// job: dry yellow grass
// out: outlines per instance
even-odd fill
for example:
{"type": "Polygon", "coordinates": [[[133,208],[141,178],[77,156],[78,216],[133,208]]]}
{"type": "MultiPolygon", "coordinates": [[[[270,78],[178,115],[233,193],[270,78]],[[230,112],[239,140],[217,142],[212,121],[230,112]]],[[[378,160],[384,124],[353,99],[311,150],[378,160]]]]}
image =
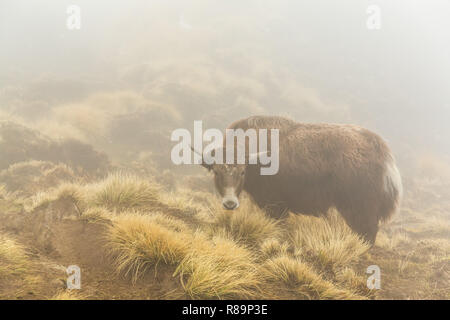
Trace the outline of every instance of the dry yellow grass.
{"type": "MultiPolygon", "coordinates": [[[[168,290],[161,288],[158,297],[190,297],[196,299],[250,299],[254,298],[295,299],[362,299],[374,297],[374,292],[367,290],[365,268],[369,265],[376,263],[382,268],[383,278],[382,286],[398,295],[391,283],[405,283],[414,274],[424,274],[416,277],[424,296],[444,295],[449,282],[438,280],[446,275],[450,249],[445,213],[438,210],[429,213],[432,218],[422,221],[418,212],[408,212],[406,216],[400,216],[403,220],[392,223],[392,230],[384,228],[380,232],[373,250],[350,230],[337,212],[330,212],[327,216],[319,218],[292,214],[280,221],[269,217],[246,198],[242,199],[240,208],[234,211],[224,211],[211,193],[186,191],[168,192],[153,182],[128,174],[116,173],[99,182],[88,184],[65,183],[51,190],[39,193],[27,201],[28,214],[33,214],[34,210],[44,207],[46,214],[67,207],[58,205],[60,200],[70,200],[81,214],[77,217],[87,223],[104,223],[106,245],[114,260],[117,273],[128,274],[132,280],[163,281],[168,290]],[[422,241],[409,252],[417,237],[423,235],[433,236],[426,241],[422,241]],[[416,222],[403,227],[404,220],[416,222]],[[147,273],[154,277],[141,277],[147,273]]],[[[55,296],[53,292],[47,296],[57,299],[84,298],[62,291],[55,296]]],[[[0,212],[3,204],[11,202],[0,198],[0,212]]],[[[13,262],[8,262],[4,270],[9,270],[13,262]]],[[[0,195],[5,194],[0,185],[0,195]]]]}
{"type": "Polygon", "coordinates": [[[265,213],[249,200],[243,200],[240,207],[237,210],[231,211],[224,210],[217,207],[214,219],[210,227],[211,234],[222,234],[228,236],[237,242],[241,244],[252,246],[256,246],[260,244],[269,237],[277,237],[279,233],[278,222],[273,219],[268,217],[265,213]]]}
{"type": "MultiPolygon", "coordinates": [[[[82,172],[57,162],[27,161],[3,168],[0,177],[0,226],[14,233],[14,237],[0,233],[0,298],[24,298],[81,299],[86,298],[78,291],[60,290],[62,283],[52,284],[57,272],[44,264],[64,266],[63,262],[87,252],[85,243],[91,240],[90,234],[84,234],[89,240],[71,245],[81,232],[99,232],[99,240],[105,240],[116,263],[111,267],[109,260],[100,262],[105,248],[95,247],[99,252],[83,260],[83,276],[95,283],[88,291],[91,296],[118,298],[115,289],[130,290],[126,280],[114,278],[112,271],[128,274],[133,281],[148,282],[158,292],[151,298],[170,297],[170,291],[178,291],[172,297],[220,299],[237,298],[337,299],[384,298],[392,299],[427,298],[449,299],[450,278],[449,167],[447,159],[424,158],[418,165],[418,174],[410,176],[401,213],[379,232],[375,245],[371,250],[345,224],[335,212],[323,218],[294,215],[278,220],[267,217],[260,209],[244,198],[239,209],[231,212],[222,210],[220,203],[210,192],[213,183],[205,184],[206,176],[188,181],[173,171],[160,172],[144,157],[139,160],[148,165],[147,171],[136,171],[127,163],[122,169],[140,173],[138,176],[117,171],[97,183],[84,183],[82,172]],[[365,269],[372,264],[379,265],[382,273],[381,290],[367,290],[365,269]],[[59,211],[79,212],[78,216],[53,224],[52,215],[59,211]],[[42,222],[42,229],[48,228],[49,247],[33,246],[43,237],[37,237],[42,222]],[[171,188],[169,193],[151,179],[145,180],[143,172],[171,188]],[[20,222],[39,225],[24,235],[20,222]],[[103,285],[99,291],[95,281],[104,271],[103,267],[108,268],[108,276],[99,280],[103,285]],[[61,261],[51,260],[58,255],[43,253],[48,249],[52,253],[61,253],[61,261]],[[93,276],[94,263],[98,272],[93,276]],[[151,276],[138,278],[147,273],[151,276]],[[27,219],[34,214],[35,219],[27,219]]],[[[108,127],[83,118],[87,123],[70,123],[76,129],[87,126],[102,132],[108,127]]],[[[134,298],[150,298],[146,293],[126,296],[134,298]]],[[[124,94],[123,102],[139,100],[124,94]]],[[[101,110],[106,111],[111,105],[108,98],[101,110]]],[[[57,276],[63,280],[66,275],[63,268],[57,276]]],[[[91,281],[84,281],[83,285],[89,286],[91,281]]]]}
{"type": "Polygon", "coordinates": [[[78,208],[81,214],[85,210],[94,207],[102,207],[111,211],[121,211],[131,209],[140,209],[151,208],[158,204],[158,197],[160,193],[160,187],[148,180],[141,179],[134,175],[116,172],[99,182],[89,184],[63,183],[54,188],[47,191],[40,192],[31,197],[27,202],[26,211],[31,211],[55,201],[63,199],[71,200],[78,208]]]}
{"type": "Polygon", "coordinates": [[[124,213],[114,218],[113,223],[110,227],[106,237],[112,254],[113,254],[118,271],[127,274],[131,274],[134,282],[143,273],[151,267],[157,268],[158,264],[174,265],[180,262],[188,252],[190,240],[190,234],[181,232],[186,229],[182,222],[160,215],[146,215],[135,212],[124,213]]]}
{"type": "Polygon", "coordinates": [[[395,232],[390,235],[389,235],[383,230],[382,230],[378,233],[377,237],[376,242],[375,244],[380,247],[387,249],[392,250],[400,245],[404,244],[408,244],[411,240],[407,234],[403,231],[399,231],[395,232]]]}
{"type": "Polygon", "coordinates": [[[270,288],[275,281],[289,282],[292,277],[304,282],[300,287],[289,291],[289,298],[328,298],[339,299],[343,297],[354,298],[357,294],[336,287],[328,280],[323,279],[322,270],[324,266],[340,267],[346,265],[368,248],[355,236],[336,215],[325,218],[313,218],[301,216],[290,216],[285,223],[285,232],[281,232],[280,222],[269,217],[248,199],[242,199],[240,208],[232,212],[221,210],[210,194],[182,192],[178,194],[165,192],[155,183],[121,172],[109,175],[104,181],[84,185],[64,183],[55,189],[35,195],[29,207],[30,211],[63,199],[72,201],[80,212],[80,218],[91,223],[106,223],[107,227],[105,238],[110,254],[114,259],[116,272],[131,276],[133,282],[150,270],[158,275],[158,269],[170,267],[175,270],[173,281],[179,281],[189,297],[196,298],[259,298],[271,296],[264,289],[270,288]],[[317,291],[310,289],[317,285],[317,291]]]}
{"type": "Polygon", "coordinates": [[[354,293],[369,298],[373,298],[375,292],[367,287],[367,275],[357,274],[352,268],[348,266],[341,269],[336,273],[334,281],[341,287],[344,287],[354,293]]]}
{"type": "Polygon", "coordinates": [[[356,259],[370,248],[357,234],[353,233],[345,223],[338,213],[333,211],[325,217],[318,218],[314,217],[299,215],[291,215],[287,218],[286,225],[289,229],[289,237],[295,251],[295,255],[306,259],[312,261],[319,266],[333,269],[345,266],[356,259]]]}
{"type": "Polygon", "coordinates": [[[13,274],[19,274],[24,271],[29,267],[29,260],[27,256],[25,248],[10,237],[4,234],[0,234],[0,277],[5,277],[9,276],[13,274]]]}
{"type": "Polygon", "coordinates": [[[260,247],[260,250],[262,257],[267,258],[272,258],[277,256],[286,255],[287,255],[290,248],[290,246],[288,242],[282,242],[278,239],[276,238],[269,238],[262,242],[262,243],[260,247]]]}
{"type": "Polygon", "coordinates": [[[87,205],[87,192],[83,186],[75,183],[64,183],[54,188],[47,191],[40,192],[31,197],[25,204],[25,209],[30,212],[34,210],[39,208],[44,207],[55,201],[65,199],[74,203],[77,207],[80,212],[80,214],[87,205]]]}
{"type": "Polygon", "coordinates": [[[95,207],[90,207],[84,210],[80,218],[88,222],[97,223],[106,222],[110,222],[114,215],[110,212],[107,208],[99,206],[93,206],[95,207]]]}
{"type": "MultiPolygon", "coordinates": [[[[112,217],[112,224],[109,229],[107,239],[116,262],[117,270],[121,272],[130,273],[134,281],[148,270],[156,269],[165,265],[177,266],[174,276],[178,276],[187,295],[193,298],[217,298],[221,299],[267,297],[261,288],[274,281],[289,282],[291,277],[297,277],[297,282],[303,281],[301,286],[290,292],[291,298],[362,298],[355,293],[334,287],[332,283],[323,279],[319,272],[305,262],[300,263],[298,258],[288,256],[290,251],[299,253],[298,242],[288,242],[294,239],[299,240],[298,236],[284,240],[280,239],[280,231],[277,223],[252,205],[244,204],[242,210],[230,213],[222,211],[218,212],[211,225],[198,226],[199,230],[195,231],[181,220],[158,213],[146,212],[124,212],[112,217]],[[316,286],[318,291],[311,289],[316,286]]],[[[351,247],[352,233],[348,237],[333,238],[327,233],[332,231],[329,227],[330,220],[318,219],[313,223],[302,224],[304,228],[315,227],[316,232],[322,229],[322,234],[328,241],[321,244],[319,258],[328,262],[344,264],[356,256],[360,252],[344,253],[338,250],[351,247]]],[[[290,227],[292,232],[302,232],[298,222],[290,227]]],[[[96,209],[104,216],[103,209],[96,209]]]]}
{"type": "Polygon", "coordinates": [[[156,213],[123,212],[113,218],[107,236],[107,240],[118,271],[131,274],[133,281],[148,270],[156,270],[164,265],[178,266],[174,276],[179,276],[188,295],[194,298],[211,298],[250,297],[254,296],[258,282],[257,267],[254,263],[255,257],[250,251],[237,245],[234,241],[220,237],[215,237],[211,239],[201,232],[195,232],[180,220],[156,213]]]}
{"type": "Polygon", "coordinates": [[[32,298],[36,296],[42,296],[41,292],[45,290],[46,281],[44,273],[48,271],[45,266],[38,261],[33,260],[26,247],[10,236],[9,235],[0,233],[0,299],[17,299],[32,298]]]}
{"type": "MultiPolygon", "coordinates": [[[[285,290],[297,297],[303,299],[363,299],[366,298],[348,290],[339,289],[332,283],[323,279],[323,277],[315,271],[307,264],[298,259],[284,255],[267,260],[263,266],[263,270],[269,282],[277,282],[281,281],[286,286],[285,290]]],[[[277,283],[271,289],[271,293],[276,295],[275,291],[277,283]]]]}
{"type": "Polygon", "coordinates": [[[93,205],[100,206],[104,206],[112,210],[121,211],[127,209],[136,209],[148,207],[154,205],[158,202],[158,198],[160,187],[157,185],[149,181],[141,179],[133,175],[119,172],[108,175],[106,179],[98,183],[99,184],[89,186],[91,196],[90,197],[89,202],[93,205]]]}
{"type": "Polygon", "coordinates": [[[227,299],[233,298],[240,299],[253,298],[257,296],[261,282],[261,277],[258,273],[258,268],[255,262],[255,257],[253,253],[247,249],[239,246],[232,240],[220,237],[213,237],[212,243],[208,243],[201,235],[197,235],[192,244],[190,251],[178,266],[175,275],[179,275],[186,293],[193,298],[208,299],[212,298],[227,299]]]}

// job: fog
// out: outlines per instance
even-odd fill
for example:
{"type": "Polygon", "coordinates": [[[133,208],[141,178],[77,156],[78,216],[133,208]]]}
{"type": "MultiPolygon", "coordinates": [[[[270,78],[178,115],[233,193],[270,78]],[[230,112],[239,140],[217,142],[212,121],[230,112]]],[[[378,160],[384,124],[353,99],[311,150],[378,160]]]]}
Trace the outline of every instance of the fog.
{"type": "MultiPolygon", "coordinates": [[[[450,299],[450,115],[450,0],[290,0],[125,0],[0,0],[0,299],[184,299],[266,299],[301,299],[450,299]],[[382,136],[393,153],[395,162],[380,141],[364,130],[336,129],[332,126],[292,126],[290,121],[276,119],[266,126],[279,128],[280,140],[270,132],[270,152],[264,153],[264,135],[249,151],[248,163],[259,159],[259,174],[250,166],[208,165],[208,160],[235,160],[220,148],[210,153],[212,142],[223,142],[221,132],[234,121],[256,115],[280,115],[305,123],[346,123],[360,125],[382,136]],[[191,156],[203,165],[188,165],[191,156]],[[182,143],[191,140],[195,153],[182,143]],[[218,138],[207,140],[207,132],[218,138]]],[[[242,152],[236,147],[236,161],[242,152]]]]}
{"type": "Polygon", "coordinates": [[[203,119],[206,127],[223,128],[233,120],[255,114],[277,114],[289,116],[299,121],[353,123],[362,125],[377,132],[387,140],[400,160],[418,152],[449,155],[450,84],[450,4],[447,0],[347,1],[189,1],[14,1],[0,0],[0,118],[14,119],[54,137],[70,137],[94,144],[98,149],[110,150],[114,146],[135,150],[153,151],[161,146],[172,130],[181,127],[192,128],[193,120],[203,119]],[[378,5],[381,10],[381,30],[371,30],[365,25],[369,15],[366,11],[370,4],[378,5]],[[67,6],[75,4],[81,8],[81,30],[70,30],[66,25],[68,17],[67,6]]]}

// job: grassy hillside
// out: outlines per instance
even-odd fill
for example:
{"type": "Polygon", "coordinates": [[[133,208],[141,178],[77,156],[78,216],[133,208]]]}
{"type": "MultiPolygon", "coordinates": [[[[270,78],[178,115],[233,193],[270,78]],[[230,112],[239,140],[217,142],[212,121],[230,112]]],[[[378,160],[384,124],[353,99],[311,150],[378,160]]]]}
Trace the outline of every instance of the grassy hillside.
{"type": "Polygon", "coordinates": [[[319,218],[291,214],[280,220],[269,218],[248,199],[244,199],[239,209],[233,212],[223,211],[212,193],[179,189],[169,192],[162,184],[118,171],[101,180],[88,183],[69,179],[55,187],[36,192],[31,197],[23,197],[0,188],[0,274],[1,297],[12,299],[35,298],[49,299],[256,299],[375,299],[440,298],[449,299],[450,227],[446,219],[426,217],[407,206],[393,222],[382,229],[375,245],[372,249],[347,227],[337,212],[332,210],[326,216],[319,218]],[[65,268],[72,263],[81,267],[82,290],[65,290],[65,268]],[[369,290],[366,285],[367,277],[366,268],[374,263],[381,268],[382,290],[369,290]]]}

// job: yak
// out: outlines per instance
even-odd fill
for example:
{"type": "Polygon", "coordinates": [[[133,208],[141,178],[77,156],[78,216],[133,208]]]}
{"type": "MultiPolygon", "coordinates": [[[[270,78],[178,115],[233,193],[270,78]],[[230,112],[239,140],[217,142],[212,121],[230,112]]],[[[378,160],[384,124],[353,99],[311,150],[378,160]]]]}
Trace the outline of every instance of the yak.
{"type": "MultiPolygon", "coordinates": [[[[279,129],[279,171],[274,175],[261,175],[259,169],[260,164],[217,164],[206,164],[204,160],[201,165],[214,172],[215,188],[222,197],[224,209],[233,210],[239,206],[239,196],[244,189],[256,204],[274,218],[280,218],[288,211],[295,213],[317,216],[324,214],[331,208],[336,208],[351,229],[373,245],[380,223],[386,220],[398,210],[402,195],[402,184],[401,177],[393,156],[385,141],[378,135],[364,128],[354,125],[300,123],[283,117],[271,116],[254,116],[233,122],[228,129],[246,129],[279,129]]],[[[227,145],[224,140],[223,149],[227,145]]]]}

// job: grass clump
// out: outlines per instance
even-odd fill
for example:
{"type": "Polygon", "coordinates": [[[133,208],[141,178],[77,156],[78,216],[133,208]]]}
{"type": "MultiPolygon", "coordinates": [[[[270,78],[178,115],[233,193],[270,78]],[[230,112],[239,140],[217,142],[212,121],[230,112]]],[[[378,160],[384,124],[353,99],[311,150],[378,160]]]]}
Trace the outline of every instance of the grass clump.
{"type": "Polygon", "coordinates": [[[335,278],[336,283],[360,295],[372,298],[375,292],[367,287],[367,275],[360,275],[356,273],[353,269],[349,267],[345,267],[340,270],[336,273],[336,280],[335,278]]]}
{"type": "Polygon", "coordinates": [[[93,223],[110,222],[111,222],[113,216],[110,211],[106,208],[105,207],[93,206],[95,207],[90,207],[83,211],[81,218],[82,220],[93,223]]]}
{"type": "Polygon", "coordinates": [[[86,201],[87,195],[86,191],[83,186],[78,184],[72,183],[64,183],[53,189],[46,191],[37,193],[27,201],[25,205],[25,209],[30,212],[37,209],[46,207],[52,203],[57,201],[66,200],[73,203],[80,214],[87,205],[86,201]]]}
{"type": "Polygon", "coordinates": [[[240,208],[232,212],[224,210],[218,209],[213,222],[211,223],[210,230],[211,234],[222,234],[231,238],[241,244],[249,246],[256,246],[260,244],[268,238],[277,236],[279,232],[278,226],[278,222],[273,219],[268,217],[265,213],[254,204],[248,200],[246,201],[242,201],[240,208]]]}
{"type": "Polygon", "coordinates": [[[27,270],[29,266],[28,258],[24,247],[6,235],[0,233],[0,277],[5,277],[17,274],[21,274],[22,272],[27,270]]]}
{"type": "Polygon", "coordinates": [[[301,215],[291,215],[287,218],[286,225],[289,229],[289,237],[297,256],[310,260],[319,267],[337,269],[347,265],[369,249],[369,245],[362,240],[359,236],[351,231],[337,212],[332,212],[328,216],[319,218],[301,215]]]}
{"type": "Polygon", "coordinates": [[[261,281],[254,255],[247,249],[239,246],[232,240],[221,237],[212,238],[213,244],[204,240],[203,236],[197,234],[190,251],[181,262],[174,274],[179,275],[186,293],[191,297],[195,299],[245,299],[257,297],[261,281]]]}
{"type": "Polygon", "coordinates": [[[359,296],[350,291],[338,288],[332,283],[326,280],[317,273],[307,264],[298,259],[283,255],[268,260],[264,263],[263,268],[266,277],[269,284],[270,292],[274,297],[279,299],[284,289],[285,298],[316,299],[332,299],[336,300],[345,299],[361,299],[365,297],[359,296]],[[280,287],[279,282],[284,283],[284,288],[280,287]]]}
{"type": "Polygon", "coordinates": [[[107,178],[91,188],[93,188],[90,203],[97,206],[103,206],[111,210],[122,211],[128,209],[140,209],[158,204],[158,198],[160,190],[159,186],[149,181],[141,179],[136,176],[119,172],[108,175],[107,178]]]}
{"type": "Polygon", "coordinates": [[[280,240],[276,238],[270,238],[266,240],[261,244],[260,249],[261,255],[265,258],[272,258],[277,256],[284,255],[288,254],[289,249],[289,244],[286,242],[280,242],[280,240]]]}
{"type": "Polygon", "coordinates": [[[159,199],[160,187],[152,182],[142,179],[130,174],[118,173],[111,174],[106,178],[97,183],[89,184],[64,183],[53,189],[35,194],[28,202],[27,210],[32,211],[37,208],[44,207],[53,202],[65,199],[73,202],[81,213],[90,208],[104,208],[110,211],[119,212],[130,209],[147,209],[152,207],[156,207],[160,204],[159,199]]]}
{"type": "Polygon", "coordinates": [[[124,213],[114,218],[112,226],[110,226],[106,236],[109,244],[111,254],[115,257],[115,263],[118,272],[125,272],[125,274],[131,274],[134,282],[139,276],[146,272],[149,267],[155,267],[155,271],[159,263],[170,265],[175,265],[181,261],[185,256],[189,248],[190,239],[188,233],[177,232],[185,227],[182,223],[171,218],[156,214],[154,215],[145,215],[134,212],[130,213],[124,213]]]}

